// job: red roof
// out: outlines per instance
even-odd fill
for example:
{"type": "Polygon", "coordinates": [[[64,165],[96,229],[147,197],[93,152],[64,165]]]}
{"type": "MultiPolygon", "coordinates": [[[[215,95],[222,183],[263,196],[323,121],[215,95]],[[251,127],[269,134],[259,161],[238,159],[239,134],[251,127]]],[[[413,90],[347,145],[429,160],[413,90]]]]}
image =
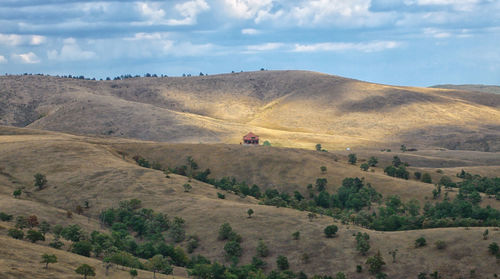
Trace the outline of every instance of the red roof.
{"type": "Polygon", "coordinates": [[[247,140],[258,139],[259,137],[251,132],[249,133],[242,138],[245,140],[247,140]]]}

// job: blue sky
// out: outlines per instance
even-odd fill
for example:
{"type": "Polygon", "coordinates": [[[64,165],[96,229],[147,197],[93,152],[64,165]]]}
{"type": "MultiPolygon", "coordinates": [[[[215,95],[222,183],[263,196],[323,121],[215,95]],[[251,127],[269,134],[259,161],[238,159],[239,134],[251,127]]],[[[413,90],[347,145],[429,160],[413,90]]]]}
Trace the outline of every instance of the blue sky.
{"type": "Polygon", "coordinates": [[[154,73],[175,76],[185,73],[196,75],[201,72],[210,74],[257,70],[261,68],[272,70],[296,69],[316,71],[380,83],[400,85],[426,86],[445,83],[463,84],[467,83],[500,84],[500,0],[248,0],[94,1],[65,0],[0,0],[0,73],[40,73],[56,75],[82,75],[99,78],[111,77],[123,74],[134,74],[154,73]]]}

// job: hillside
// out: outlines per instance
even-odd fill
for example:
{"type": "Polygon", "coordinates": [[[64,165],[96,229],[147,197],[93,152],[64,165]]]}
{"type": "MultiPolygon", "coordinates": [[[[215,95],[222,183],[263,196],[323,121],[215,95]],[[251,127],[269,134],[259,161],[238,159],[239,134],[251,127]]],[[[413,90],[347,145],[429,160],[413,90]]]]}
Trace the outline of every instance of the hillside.
{"type": "Polygon", "coordinates": [[[500,94],[500,86],[492,85],[471,84],[457,85],[448,84],[444,84],[442,85],[437,85],[429,87],[431,88],[435,88],[452,89],[457,90],[472,91],[488,93],[500,94]]]}
{"type": "MultiPolygon", "coordinates": [[[[231,175],[260,185],[263,189],[277,187],[282,191],[291,192],[295,190],[306,192],[306,183],[312,183],[320,176],[319,165],[327,165],[328,191],[334,191],[344,177],[362,176],[386,197],[392,194],[400,194],[404,200],[415,198],[423,202],[431,197],[432,185],[413,180],[397,179],[384,175],[379,167],[372,172],[362,172],[358,166],[348,165],[345,152],[320,152],[295,149],[217,144],[212,145],[155,143],[128,139],[81,136],[0,126],[0,211],[16,215],[37,215],[39,219],[62,225],[79,224],[89,232],[93,230],[107,230],[99,224],[98,216],[104,208],[117,207],[120,200],[139,198],[144,206],[172,217],[182,217],[186,222],[186,234],[200,236],[200,245],[194,252],[229,265],[224,256],[224,242],[217,239],[218,227],[226,221],[243,237],[241,264],[250,264],[260,238],[267,243],[271,255],[264,259],[267,264],[266,273],[276,268],[276,256],[287,255],[292,270],[315,274],[333,275],[338,271],[344,271],[349,278],[366,278],[368,274],[365,263],[366,257],[358,254],[353,234],[366,231],[370,236],[370,256],[380,250],[387,264],[384,270],[391,278],[416,277],[419,272],[438,272],[445,278],[466,277],[474,268],[478,278],[491,277],[498,269],[497,259],[488,254],[487,245],[493,241],[500,242],[500,231],[496,228],[489,228],[490,233],[487,241],[482,239],[483,228],[445,228],[392,232],[373,231],[321,215],[309,221],[308,213],[294,209],[264,205],[251,196],[244,197],[217,189],[211,185],[172,173],[168,179],[162,171],[139,167],[131,157],[138,155],[170,167],[185,163],[185,158],[192,155],[202,168],[209,167],[213,170],[212,177],[231,175]],[[49,183],[43,190],[37,190],[33,185],[33,175],[38,172],[45,174],[49,183]],[[323,229],[334,222],[339,228],[338,236],[332,239],[323,237],[323,229]],[[86,200],[91,205],[81,215],[74,213],[72,218],[66,218],[66,210],[74,211],[76,206],[83,205],[86,200]],[[413,242],[422,235],[428,240],[428,246],[416,249],[413,242]],[[434,242],[443,240],[448,244],[445,250],[435,249],[434,242]],[[398,248],[398,254],[395,263],[390,260],[389,251],[398,248]],[[12,192],[19,188],[24,189],[20,198],[12,198],[12,192]],[[291,234],[300,230],[300,240],[292,240],[291,234]],[[191,192],[185,192],[182,185],[188,183],[192,185],[191,192]],[[255,212],[251,219],[245,214],[250,207],[255,212]],[[301,260],[305,252],[310,256],[309,263],[301,260]],[[356,265],[365,266],[362,273],[356,273],[356,265]],[[225,192],[226,199],[218,199],[218,192],[225,192]]],[[[494,153],[469,153],[461,151],[447,151],[423,150],[416,153],[399,154],[417,170],[429,170],[436,181],[441,174],[435,173],[438,167],[451,177],[462,168],[475,173],[475,169],[480,169],[483,176],[498,173],[500,163],[494,153]]],[[[20,249],[28,260],[35,265],[43,251],[49,251],[44,242],[39,245],[0,236],[2,243],[13,249],[20,249]]],[[[96,260],[72,256],[64,257],[64,251],[54,251],[62,261],[49,267],[49,272],[58,272],[57,278],[74,278],[62,276],[75,268],[75,263],[88,261],[98,267],[96,260]]],[[[19,278],[19,254],[4,253],[0,262],[0,275],[8,269],[7,278],[19,278]]],[[[378,150],[365,149],[359,153],[360,160],[372,155],[380,156],[380,166],[387,164],[394,153],[381,154],[378,150]]],[[[500,208],[498,201],[484,197],[482,204],[500,208]]],[[[0,224],[0,235],[5,235],[12,222],[0,224]]],[[[49,278],[31,272],[34,278],[49,278]]],[[[187,244],[185,240],[178,245],[185,248],[187,244]]]]}
{"type": "Polygon", "coordinates": [[[305,148],[311,149],[319,142],[327,149],[343,150],[348,147],[365,147],[396,148],[402,143],[423,147],[433,146],[461,150],[500,151],[500,95],[454,90],[402,87],[375,84],[334,76],[311,72],[297,71],[261,71],[208,76],[164,78],[135,78],[113,81],[93,81],[41,76],[0,76],[0,124],[81,134],[106,135],[146,140],[181,143],[240,143],[242,135],[251,130],[276,146],[305,148]]]}

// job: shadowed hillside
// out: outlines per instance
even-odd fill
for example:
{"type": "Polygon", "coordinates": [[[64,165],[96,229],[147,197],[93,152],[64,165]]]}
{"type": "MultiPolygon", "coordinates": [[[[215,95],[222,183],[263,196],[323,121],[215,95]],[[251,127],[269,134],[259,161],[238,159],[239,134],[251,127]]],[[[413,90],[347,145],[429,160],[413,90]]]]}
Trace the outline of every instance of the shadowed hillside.
{"type": "Polygon", "coordinates": [[[318,142],[328,149],[344,149],[348,147],[377,146],[381,147],[398,146],[403,142],[423,146],[437,146],[453,149],[492,151],[500,150],[500,95],[452,90],[385,86],[313,72],[295,71],[261,71],[209,76],[165,78],[136,78],[114,81],[92,81],[40,76],[0,76],[0,124],[82,134],[107,135],[148,140],[184,143],[239,143],[246,132],[253,131],[276,146],[311,148],[318,142]]]}

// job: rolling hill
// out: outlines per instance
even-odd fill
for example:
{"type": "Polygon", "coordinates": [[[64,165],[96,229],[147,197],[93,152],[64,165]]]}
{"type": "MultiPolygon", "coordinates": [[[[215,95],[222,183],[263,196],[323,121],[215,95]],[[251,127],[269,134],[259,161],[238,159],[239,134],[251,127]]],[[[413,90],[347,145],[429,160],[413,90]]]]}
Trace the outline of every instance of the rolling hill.
{"type": "Polygon", "coordinates": [[[396,147],[403,143],[418,146],[431,146],[465,150],[500,151],[500,95],[454,90],[386,86],[318,73],[301,71],[261,71],[197,77],[137,78],[113,81],[96,81],[40,76],[0,76],[0,124],[81,134],[106,135],[147,140],[182,143],[240,143],[242,135],[251,130],[275,146],[313,148],[316,143],[320,143],[327,149],[341,149],[357,147],[396,147]]]}
{"type": "Polygon", "coordinates": [[[456,90],[473,91],[479,92],[490,93],[500,94],[500,86],[492,85],[471,84],[458,85],[448,84],[445,84],[441,85],[437,85],[429,87],[431,88],[435,88],[452,89],[456,90]]]}
{"type": "MultiPolygon", "coordinates": [[[[348,165],[345,152],[321,152],[296,149],[218,144],[181,144],[159,143],[117,138],[80,136],[44,131],[0,126],[0,211],[15,215],[37,215],[39,219],[62,225],[78,224],[87,230],[107,230],[99,224],[99,214],[104,208],[117,207],[119,201],[134,198],[140,199],[144,207],[172,216],[182,217],[186,222],[186,233],[200,236],[200,244],[195,252],[222,263],[230,264],[224,257],[223,242],[217,239],[218,227],[226,221],[243,237],[241,264],[250,263],[260,239],[267,243],[271,255],[264,259],[267,264],[266,272],[276,268],[275,258],[279,255],[287,255],[293,271],[301,270],[309,274],[333,274],[341,270],[350,278],[366,278],[368,272],[357,273],[355,267],[364,264],[366,258],[357,252],[353,234],[366,231],[370,236],[371,249],[368,255],[373,255],[380,250],[387,264],[384,270],[391,278],[416,277],[419,272],[438,272],[446,278],[467,277],[473,268],[477,277],[490,277],[498,270],[495,258],[487,253],[487,243],[500,240],[499,228],[490,228],[489,241],[482,240],[483,228],[446,228],[391,232],[374,231],[324,216],[309,220],[307,212],[293,209],[264,205],[249,195],[244,197],[227,192],[225,199],[219,199],[217,193],[222,191],[202,182],[174,174],[167,179],[162,171],[141,167],[131,158],[138,155],[171,167],[185,163],[185,157],[192,155],[202,168],[209,167],[214,170],[211,176],[219,178],[226,175],[234,175],[251,183],[258,183],[263,189],[277,187],[283,191],[307,191],[305,183],[312,182],[320,176],[319,165],[327,165],[328,191],[334,191],[344,177],[362,176],[384,195],[399,194],[405,200],[415,198],[423,202],[429,199],[433,186],[419,181],[396,179],[383,174],[381,168],[374,168],[374,172],[363,172],[356,166],[348,165]],[[46,174],[48,182],[44,189],[38,191],[33,185],[33,174],[38,172],[46,174]],[[324,238],[323,227],[335,223],[340,228],[336,238],[324,238]],[[83,205],[87,200],[91,207],[80,214],[74,213],[72,218],[66,218],[66,212],[75,210],[76,206],[83,205]],[[426,238],[430,245],[416,249],[413,241],[422,236],[426,238]],[[436,249],[433,243],[439,240],[444,241],[448,246],[443,250],[436,249]],[[398,248],[396,262],[391,262],[388,252],[398,248]],[[12,198],[12,191],[19,188],[24,190],[20,198],[12,198]],[[185,192],[182,185],[186,183],[193,185],[191,192],[185,192]],[[256,213],[250,219],[245,214],[250,207],[256,213]],[[291,234],[300,230],[300,240],[293,240],[291,234]],[[309,262],[302,261],[304,253],[309,255],[309,262]]],[[[440,167],[445,174],[454,175],[461,167],[470,172],[480,168],[484,175],[498,173],[500,162],[492,153],[477,152],[473,157],[469,151],[445,151],[423,150],[412,154],[399,154],[418,170],[428,170],[436,181],[440,175],[434,171],[440,167]],[[480,167],[487,162],[494,166],[487,168],[480,167]]],[[[19,278],[29,273],[18,266],[21,257],[34,264],[38,261],[41,253],[52,252],[65,259],[48,270],[55,278],[76,278],[73,271],[77,264],[87,262],[99,267],[97,261],[48,248],[45,242],[34,244],[0,236],[3,245],[22,251],[23,255],[4,253],[0,262],[0,277],[19,278]]],[[[377,150],[367,149],[359,153],[360,159],[373,155],[380,156],[380,165],[386,165],[393,154],[386,155],[377,150]]],[[[42,266],[28,267],[31,278],[48,278],[42,266]]],[[[484,197],[482,204],[500,208],[498,201],[484,197]]],[[[0,235],[4,235],[13,222],[1,222],[0,235]]],[[[105,271],[99,266],[100,277],[105,271]]]]}

